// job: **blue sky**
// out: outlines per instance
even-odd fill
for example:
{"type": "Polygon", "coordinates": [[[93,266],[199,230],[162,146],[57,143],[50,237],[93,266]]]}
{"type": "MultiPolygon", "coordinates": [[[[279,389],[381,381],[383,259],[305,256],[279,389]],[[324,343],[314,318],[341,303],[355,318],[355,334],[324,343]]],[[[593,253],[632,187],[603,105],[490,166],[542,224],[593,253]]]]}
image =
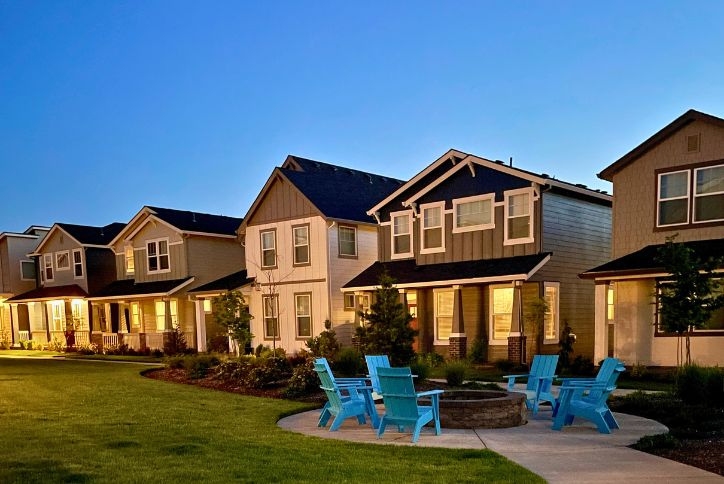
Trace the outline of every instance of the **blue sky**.
{"type": "Polygon", "coordinates": [[[448,149],[455,148],[491,159],[514,159],[515,166],[598,188],[611,189],[595,174],[689,108],[724,116],[722,47],[724,43],[724,2],[607,1],[437,2],[199,1],[0,1],[0,176],[3,180],[0,231],[20,231],[32,224],[73,223],[96,225],[128,220],[145,204],[242,217],[272,171],[289,153],[404,179],[411,177],[448,149]]]}

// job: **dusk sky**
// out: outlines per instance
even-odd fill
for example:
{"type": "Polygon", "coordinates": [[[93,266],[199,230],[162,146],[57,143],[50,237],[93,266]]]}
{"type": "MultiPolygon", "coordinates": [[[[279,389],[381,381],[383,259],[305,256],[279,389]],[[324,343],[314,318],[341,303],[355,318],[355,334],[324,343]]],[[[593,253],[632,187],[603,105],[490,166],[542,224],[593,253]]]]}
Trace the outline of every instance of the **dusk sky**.
{"type": "Polygon", "coordinates": [[[30,225],[50,225],[55,222],[101,225],[128,221],[144,204],[243,217],[275,166],[292,154],[407,180],[452,147],[491,159],[514,159],[514,166],[597,188],[611,190],[596,174],[689,108],[724,117],[724,2],[606,1],[433,2],[415,1],[328,2],[310,1],[60,1],[0,0],[0,160],[2,183],[1,231],[21,231],[30,225]]]}

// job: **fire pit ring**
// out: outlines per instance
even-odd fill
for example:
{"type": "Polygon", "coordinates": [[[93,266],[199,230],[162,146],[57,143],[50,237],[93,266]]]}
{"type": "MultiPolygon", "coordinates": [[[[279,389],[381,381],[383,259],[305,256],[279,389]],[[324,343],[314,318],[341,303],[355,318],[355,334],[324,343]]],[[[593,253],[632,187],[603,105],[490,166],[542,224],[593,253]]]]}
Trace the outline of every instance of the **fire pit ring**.
{"type": "Polygon", "coordinates": [[[491,390],[447,390],[440,397],[440,416],[441,426],[445,428],[465,429],[472,428],[505,428],[523,425],[527,423],[527,412],[525,404],[525,395],[521,393],[491,390]]]}

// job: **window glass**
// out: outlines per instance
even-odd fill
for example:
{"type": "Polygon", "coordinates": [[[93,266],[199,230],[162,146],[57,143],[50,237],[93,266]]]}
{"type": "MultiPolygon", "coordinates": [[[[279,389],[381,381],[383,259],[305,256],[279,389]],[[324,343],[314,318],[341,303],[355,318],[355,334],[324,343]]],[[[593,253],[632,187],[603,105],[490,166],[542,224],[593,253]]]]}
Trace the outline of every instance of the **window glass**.
{"type": "Polygon", "coordinates": [[[510,240],[527,238],[531,238],[530,227],[530,208],[529,199],[530,195],[527,193],[521,193],[508,196],[508,214],[507,239],[510,240]]]}
{"type": "Polygon", "coordinates": [[[393,254],[406,254],[411,253],[410,220],[409,214],[404,214],[406,215],[393,216],[392,220],[393,248],[393,254]]]}
{"type": "Polygon", "coordinates": [[[696,174],[696,188],[694,208],[694,221],[698,222],[720,220],[724,220],[724,165],[714,167],[695,170],[696,174]]]}
{"type": "Polygon", "coordinates": [[[156,329],[159,331],[163,331],[166,326],[166,305],[164,301],[155,301],[156,329]]]}
{"type": "Polygon", "coordinates": [[[544,317],[544,339],[548,342],[558,341],[559,300],[559,286],[556,284],[545,284],[545,294],[544,298],[546,303],[546,311],[544,317]]]}
{"type": "Polygon", "coordinates": [[[74,277],[78,278],[83,276],[83,272],[82,257],[81,250],[77,249],[73,251],[74,276],[74,277]]]}
{"type": "Polygon", "coordinates": [[[141,319],[140,311],[140,307],[139,303],[135,302],[131,303],[131,325],[134,327],[140,327],[141,319]]]}
{"type": "Polygon", "coordinates": [[[485,199],[468,202],[464,202],[455,204],[455,223],[457,228],[474,227],[492,224],[491,210],[492,204],[492,199],[485,199]]]}
{"type": "Polygon", "coordinates": [[[423,245],[423,249],[440,248],[443,246],[442,207],[438,206],[438,207],[423,208],[423,236],[422,241],[423,245]]]}
{"type": "Polygon", "coordinates": [[[262,261],[262,267],[272,267],[276,265],[275,231],[266,231],[261,233],[262,261]]]}
{"type": "Polygon", "coordinates": [[[263,306],[264,328],[265,338],[278,338],[279,336],[277,300],[275,296],[263,296],[262,300],[263,306]]]}
{"type": "Polygon", "coordinates": [[[134,274],[135,269],[135,265],[134,250],[132,246],[126,246],[124,251],[125,265],[127,274],[134,274]]]}
{"type": "Polygon", "coordinates": [[[659,192],[658,225],[660,226],[687,223],[689,206],[688,192],[688,171],[660,175],[659,180],[659,192]]]}
{"type": "Polygon", "coordinates": [[[339,226],[339,254],[346,256],[357,256],[356,245],[356,229],[352,227],[339,226]]]}
{"type": "Polygon", "coordinates": [[[305,264],[309,263],[309,240],[308,227],[297,227],[293,228],[294,258],[294,264],[305,264]]]}
{"type": "Polygon", "coordinates": [[[311,296],[307,294],[295,296],[296,310],[297,336],[302,337],[311,337],[312,330],[311,315],[311,296]]]}
{"type": "Polygon", "coordinates": [[[492,322],[493,339],[502,340],[507,340],[510,332],[512,320],[512,310],[514,289],[511,287],[496,287],[491,290],[492,322]]]}
{"type": "Polygon", "coordinates": [[[437,291],[435,294],[435,308],[436,340],[448,340],[452,329],[453,313],[454,293],[451,289],[450,291],[437,291]]]}
{"type": "Polygon", "coordinates": [[[31,261],[21,261],[21,279],[26,280],[35,280],[35,262],[31,261]]]}
{"type": "Polygon", "coordinates": [[[69,260],[69,253],[66,251],[62,252],[56,252],[56,266],[57,270],[65,270],[69,269],[70,265],[69,260]]]}
{"type": "Polygon", "coordinates": [[[44,267],[45,279],[48,281],[52,281],[54,278],[53,274],[52,255],[48,254],[46,254],[43,259],[44,259],[44,267]]]}

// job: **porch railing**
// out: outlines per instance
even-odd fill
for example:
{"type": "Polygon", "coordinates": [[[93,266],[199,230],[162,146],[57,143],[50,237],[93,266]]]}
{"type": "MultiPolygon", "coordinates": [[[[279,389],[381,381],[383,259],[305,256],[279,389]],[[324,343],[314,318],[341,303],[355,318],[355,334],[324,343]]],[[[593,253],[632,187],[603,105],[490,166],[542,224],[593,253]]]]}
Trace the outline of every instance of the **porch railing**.
{"type": "Polygon", "coordinates": [[[146,333],[146,346],[151,349],[163,349],[163,333],[146,333]]]}
{"type": "Polygon", "coordinates": [[[30,331],[18,331],[18,336],[20,341],[26,341],[30,340],[30,331]]]}
{"type": "Polygon", "coordinates": [[[119,341],[118,334],[116,333],[104,333],[102,334],[103,342],[103,347],[116,346],[118,346],[119,341]]]}
{"type": "Polygon", "coordinates": [[[123,336],[123,341],[129,348],[137,351],[141,350],[140,337],[139,333],[124,333],[123,336]]]}

